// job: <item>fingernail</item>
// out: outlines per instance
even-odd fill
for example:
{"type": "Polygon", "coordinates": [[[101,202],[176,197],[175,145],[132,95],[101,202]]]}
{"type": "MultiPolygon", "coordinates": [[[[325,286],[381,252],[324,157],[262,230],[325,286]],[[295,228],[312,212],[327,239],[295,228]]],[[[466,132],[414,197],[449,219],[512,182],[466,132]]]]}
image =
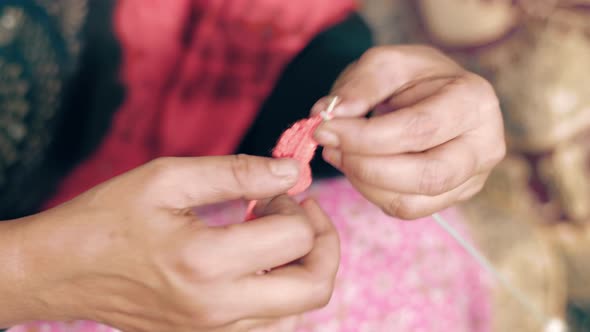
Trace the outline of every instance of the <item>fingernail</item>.
{"type": "Polygon", "coordinates": [[[337,107],[341,99],[337,96],[326,96],[317,101],[312,108],[310,113],[312,116],[320,114],[321,112],[330,111],[331,114],[333,111],[330,106],[337,107]]]}
{"type": "Polygon", "coordinates": [[[324,159],[330,163],[332,165],[336,167],[339,167],[341,163],[342,154],[340,150],[334,149],[324,149],[323,154],[324,159]]]}
{"type": "Polygon", "coordinates": [[[337,116],[349,117],[353,117],[360,116],[366,114],[369,110],[369,106],[366,102],[362,101],[344,101],[334,108],[333,114],[337,116]]]}
{"type": "Polygon", "coordinates": [[[271,172],[276,176],[281,177],[288,179],[295,179],[298,174],[298,165],[296,161],[291,159],[278,159],[271,161],[270,168],[271,172]]]}
{"type": "Polygon", "coordinates": [[[322,127],[320,127],[315,131],[314,136],[315,140],[321,145],[326,147],[330,147],[334,148],[339,146],[340,142],[339,137],[334,133],[322,127]]]}
{"type": "Polygon", "coordinates": [[[324,97],[317,102],[316,102],[311,109],[310,115],[313,116],[314,116],[324,111],[327,106],[327,103],[324,97]]]}
{"type": "Polygon", "coordinates": [[[361,116],[369,112],[370,105],[363,100],[349,100],[333,95],[332,96],[324,97],[317,102],[311,109],[311,115],[313,116],[327,110],[331,102],[336,98],[336,104],[334,108],[331,112],[332,115],[346,117],[354,117],[361,116]]]}

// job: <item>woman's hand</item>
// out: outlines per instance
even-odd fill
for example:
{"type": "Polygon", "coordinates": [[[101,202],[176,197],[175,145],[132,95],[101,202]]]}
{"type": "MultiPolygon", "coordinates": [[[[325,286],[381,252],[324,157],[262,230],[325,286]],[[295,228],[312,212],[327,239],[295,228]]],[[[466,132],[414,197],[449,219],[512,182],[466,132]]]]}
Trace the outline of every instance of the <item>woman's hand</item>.
{"type": "Polygon", "coordinates": [[[283,194],[296,182],[298,173],[297,164],[289,160],[275,160],[244,156],[164,159],[155,161],[101,185],[72,201],[40,215],[13,222],[11,226],[20,227],[19,270],[25,276],[19,295],[26,300],[18,320],[95,320],[128,332],[181,331],[243,331],[274,324],[276,320],[321,307],[329,301],[339,261],[339,241],[332,224],[315,202],[307,201],[300,205],[283,194]],[[264,199],[268,197],[277,197],[259,204],[257,213],[262,217],[251,222],[221,227],[209,227],[192,212],[194,207],[236,199],[264,199]],[[270,273],[261,276],[256,272],[275,267],[270,273]]]}
{"type": "MultiPolygon", "coordinates": [[[[503,158],[505,151],[502,119],[497,98],[491,85],[480,77],[466,71],[439,52],[430,48],[418,46],[388,46],[371,49],[344,72],[334,85],[332,95],[340,97],[342,102],[333,110],[336,118],[322,125],[316,132],[316,140],[325,147],[324,158],[331,164],[342,171],[364,196],[379,206],[388,214],[405,219],[413,219],[427,215],[469,198],[481,190],[492,168],[503,158]],[[372,111],[374,115],[370,118],[361,117],[372,111]]],[[[324,98],[315,105],[312,114],[324,110],[331,98],[324,98]]]]}

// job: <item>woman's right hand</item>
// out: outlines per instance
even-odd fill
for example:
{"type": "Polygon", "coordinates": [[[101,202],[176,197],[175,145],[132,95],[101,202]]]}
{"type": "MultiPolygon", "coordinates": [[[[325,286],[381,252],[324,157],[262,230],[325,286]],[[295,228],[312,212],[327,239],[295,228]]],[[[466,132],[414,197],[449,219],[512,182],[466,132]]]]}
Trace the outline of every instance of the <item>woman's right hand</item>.
{"type": "Polygon", "coordinates": [[[23,320],[94,320],[128,332],[182,331],[244,331],[274,323],[279,319],[324,306],[330,299],[339,260],[339,243],[337,234],[331,222],[315,202],[309,200],[299,205],[284,194],[296,181],[298,173],[296,163],[290,160],[277,160],[245,156],[195,158],[169,158],[157,160],[105,183],[61,206],[38,215],[9,223],[19,230],[18,269],[25,277],[19,287],[22,309],[18,318],[3,322],[19,324],[23,320]],[[209,227],[193,213],[192,207],[237,199],[263,199],[276,197],[259,204],[257,211],[261,217],[251,222],[221,227],[209,227]],[[258,275],[257,271],[279,267],[264,275],[258,275]]]}

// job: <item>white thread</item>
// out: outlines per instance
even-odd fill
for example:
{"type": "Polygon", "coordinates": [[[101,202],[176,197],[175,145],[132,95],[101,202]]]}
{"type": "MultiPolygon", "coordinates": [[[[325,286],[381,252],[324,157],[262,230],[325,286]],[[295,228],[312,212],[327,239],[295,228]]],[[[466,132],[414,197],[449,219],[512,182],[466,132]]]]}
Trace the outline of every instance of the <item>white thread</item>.
{"type": "Polygon", "coordinates": [[[568,329],[566,325],[563,321],[563,320],[556,318],[552,318],[547,324],[545,327],[544,332],[567,332],[568,329]]]}
{"type": "Polygon", "coordinates": [[[467,241],[439,214],[435,212],[432,217],[442,229],[446,232],[459,244],[463,247],[472,258],[501,284],[516,300],[520,302],[523,307],[537,320],[540,325],[544,327],[544,332],[567,332],[568,328],[562,320],[557,318],[548,318],[535,306],[528,299],[519,289],[515,287],[498,272],[495,268],[485,257],[485,256],[467,241]]]}
{"type": "Polygon", "coordinates": [[[324,121],[327,121],[333,118],[332,111],[333,113],[333,111],[340,99],[338,96],[334,96],[331,101],[329,105],[325,110],[320,112],[320,115],[324,121]]]}

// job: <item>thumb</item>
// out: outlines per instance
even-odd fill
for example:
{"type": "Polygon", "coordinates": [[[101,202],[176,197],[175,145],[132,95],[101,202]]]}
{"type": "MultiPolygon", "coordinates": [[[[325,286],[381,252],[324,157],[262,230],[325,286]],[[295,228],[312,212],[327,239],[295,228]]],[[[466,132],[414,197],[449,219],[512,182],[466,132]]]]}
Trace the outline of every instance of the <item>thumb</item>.
{"type": "Polygon", "coordinates": [[[166,207],[175,208],[185,208],[218,203],[238,199],[256,200],[275,196],[285,193],[296,183],[299,173],[298,164],[295,160],[287,159],[277,159],[240,155],[203,157],[193,158],[167,158],[154,162],[153,166],[156,170],[156,181],[152,187],[153,191],[160,200],[164,197],[166,207]]]}

